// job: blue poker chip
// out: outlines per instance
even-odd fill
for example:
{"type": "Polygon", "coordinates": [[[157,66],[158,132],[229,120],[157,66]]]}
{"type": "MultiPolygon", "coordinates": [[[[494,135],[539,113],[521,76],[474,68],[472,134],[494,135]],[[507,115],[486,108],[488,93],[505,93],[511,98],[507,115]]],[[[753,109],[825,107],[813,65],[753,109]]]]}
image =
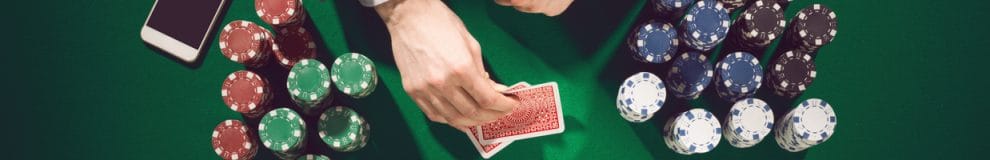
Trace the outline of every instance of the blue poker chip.
{"type": "Polygon", "coordinates": [[[635,59],[645,62],[652,63],[663,63],[670,60],[677,49],[679,44],[676,29],[668,23],[662,23],[655,21],[650,21],[639,26],[631,42],[633,48],[635,59]]]}
{"type": "Polygon", "coordinates": [[[729,11],[722,7],[722,4],[717,2],[714,0],[701,0],[689,9],[681,22],[681,32],[680,36],[687,46],[702,51],[709,51],[721,42],[729,31],[729,11]]]}
{"type": "Polygon", "coordinates": [[[740,98],[749,97],[755,94],[755,91],[758,90],[762,83],[763,75],[763,69],[756,57],[749,53],[745,52],[735,52],[729,54],[716,65],[716,84],[720,90],[720,91],[729,96],[723,96],[723,99],[734,101],[740,98]]]}
{"type": "Polygon", "coordinates": [[[660,110],[665,102],[666,98],[666,88],[662,80],[657,76],[648,72],[639,72],[629,77],[621,84],[617,98],[617,109],[619,110],[622,117],[631,122],[642,122],[652,117],[654,113],[660,110]]]}
{"type": "Polygon", "coordinates": [[[695,5],[688,9],[687,13],[684,18],[680,23],[681,31],[680,36],[687,46],[702,51],[707,51],[713,48],[721,42],[726,37],[730,24],[730,17],[726,8],[724,8],[722,4],[713,0],[700,0],[695,5]]]}
{"type": "Polygon", "coordinates": [[[675,97],[687,99],[696,99],[700,94],[710,83],[714,74],[713,66],[708,61],[707,57],[699,52],[693,51],[682,53],[682,54],[673,60],[671,68],[668,72],[667,77],[667,81],[668,87],[672,92],[675,97]]]}
{"type": "Polygon", "coordinates": [[[651,0],[651,4],[652,4],[655,10],[663,15],[668,15],[675,14],[681,12],[686,8],[696,1],[697,0],[651,0]]]}

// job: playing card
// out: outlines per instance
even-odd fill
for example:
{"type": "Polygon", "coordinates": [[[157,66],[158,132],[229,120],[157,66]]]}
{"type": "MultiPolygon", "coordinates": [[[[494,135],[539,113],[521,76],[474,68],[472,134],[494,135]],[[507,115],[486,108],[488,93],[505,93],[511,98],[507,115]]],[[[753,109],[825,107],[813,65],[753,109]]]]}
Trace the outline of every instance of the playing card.
{"type": "Polygon", "coordinates": [[[477,130],[476,132],[475,127],[469,127],[469,129],[471,133],[467,133],[472,143],[476,149],[482,157],[482,158],[487,159],[499,152],[513,142],[514,141],[509,141],[499,142],[488,144],[482,144],[482,143],[478,141],[477,130]]]}
{"type": "MultiPolygon", "coordinates": [[[[506,141],[498,142],[487,144],[483,144],[478,141],[478,136],[477,132],[476,127],[469,127],[468,129],[471,133],[467,133],[469,138],[476,149],[482,157],[482,158],[487,159],[491,157],[495,154],[499,152],[514,141],[506,141]]],[[[512,91],[517,89],[521,89],[529,86],[529,84],[525,82],[520,82],[511,86],[504,91],[501,92],[507,92],[512,91]]]]}
{"type": "Polygon", "coordinates": [[[508,115],[486,124],[476,127],[479,140],[482,144],[488,144],[496,142],[504,142],[536,137],[560,133],[564,131],[564,124],[558,89],[556,82],[551,82],[515,90],[511,89],[506,91],[505,93],[516,97],[520,102],[520,106],[516,108],[508,115]]]}

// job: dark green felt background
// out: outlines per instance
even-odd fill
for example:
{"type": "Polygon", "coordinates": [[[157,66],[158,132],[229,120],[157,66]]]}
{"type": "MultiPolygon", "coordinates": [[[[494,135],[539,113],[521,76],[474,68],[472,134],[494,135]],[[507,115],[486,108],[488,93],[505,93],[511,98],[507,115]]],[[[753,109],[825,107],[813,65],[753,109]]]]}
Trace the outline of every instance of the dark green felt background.
{"type": "MultiPolygon", "coordinates": [[[[566,128],[564,134],[517,141],[493,158],[500,159],[687,159],[867,159],[948,159],[975,158],[990,148],[982,133],[986,133],[988,55],[987,2],[974,0],[944,2],[912,0],[891,1],[835,0],[798,0],[787,9],[788,19],[802,7],[817,2],[826,4],[837,12],[839,19],[838,37],[822,50],[816,60],[818,77],[801,100],[812,97],[822,97],[834,106],[839,118],[835,136],[825,143],[803,152],[792,153],[779,149],[771,138],[750,149],[733,148],[724,141],[711,153],[683,157],[666,148],[658,133],[662,120],[690,105],[724,112],[725,104],[706,98],[688,102],[671,102],[650,122],[638,124],[625,123],[613,107],[617,85],[627,76],[638,71],[665,72],[663,66],[643,65],[632,61],[622,42],[646,2],[577,0],[562,16],[550,18],[540,15],[524,14],[486,0],[466,1],[447,1],[481,44],[489,71],[503,83],[557,81],[560,85],[566,128]]],[[[4,149],[12,159],[216,159],[209,143],[212,128],[222,120],[243,118],[225,107],[219,95],[220,83],[227,74],[243,67],[222,57],[215,42],[197,65],[182,65],[162,56],[142,43],[138,34],[153,0],[66,0],[62,1],[11,1],[6,4],[3,63],[4,116],[4,149]]],[[[338,104],[353,105],[372,125],[371,143],[364,149],[353,153],[331,152],[312,146],[308,152],[323,152],[335,159],[479,159],[465,135],[445,126],[428,122],[402,90],[399,75],[391,57],[386,30],[373,11],[358,5],[356,0],[306,0],[306,6],[318,34],[322,61],[349,51],[365,53],[377,62],[381,85],[369,98],[354,100],[338,97],[338,104]]],[[[233,0],[222,22],[243,19],[260,22],[254,12],[251,0],[233,0]]],[[[776,112],[785,112],[792,101],[775,99],[776,112]]]]}

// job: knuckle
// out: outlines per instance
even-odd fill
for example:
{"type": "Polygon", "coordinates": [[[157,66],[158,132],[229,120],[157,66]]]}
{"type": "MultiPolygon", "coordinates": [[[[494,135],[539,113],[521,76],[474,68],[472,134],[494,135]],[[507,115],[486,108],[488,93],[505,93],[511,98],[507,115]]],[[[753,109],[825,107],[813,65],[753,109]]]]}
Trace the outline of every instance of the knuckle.
{"type": "Polygon", "coordinates": [[[490,107],[494,105],[495,105],[496,100],[495,97],[480,97],[478,100],[478,104],[482,107],[490,107]]]}

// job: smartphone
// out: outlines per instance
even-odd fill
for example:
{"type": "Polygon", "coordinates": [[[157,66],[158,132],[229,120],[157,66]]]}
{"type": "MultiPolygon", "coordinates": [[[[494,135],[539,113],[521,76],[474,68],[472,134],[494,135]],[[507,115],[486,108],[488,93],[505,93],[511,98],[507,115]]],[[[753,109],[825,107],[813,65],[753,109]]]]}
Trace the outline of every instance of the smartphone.
{"type": "Polygon", "coordinates": [[[201,53],[209,48],[208,39],[215,29],[216,24],[227,4],[226,0],[156,0],[141,30],[140,34],[143,41],[179,59],[188,63],[193,63],[201,53]]]}

